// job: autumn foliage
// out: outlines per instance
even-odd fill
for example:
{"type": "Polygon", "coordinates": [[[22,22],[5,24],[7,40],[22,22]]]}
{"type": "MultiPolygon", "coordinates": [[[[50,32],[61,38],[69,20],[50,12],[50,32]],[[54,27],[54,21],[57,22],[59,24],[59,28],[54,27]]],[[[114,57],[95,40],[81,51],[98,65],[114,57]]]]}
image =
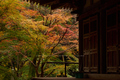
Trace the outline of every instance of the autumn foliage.
{"type": "MultiPolygon", "coordinates": [[[[66,62],[64,61],[71,62],[78,62],[78,23],[75,19],[77,15],[72,15],[70,14],[70,10],[61,9],[57,9],[53,11],[49,7],[45,7],[27,2],[16,0],[3,0],[1,1],[0,2],[0,58],[0,78],[4,80],[9,80],[9,76],[10,78],[11,76],[16,80],[27,80],[31,78],[32,77],[43,77],[54,76],[54,77],[61,72],[65,73],[64,72],[64,64],[49,64],[46,62],[66,62]],[[32,4],[32,9],[31,7],[32,4]]],[[[68,69],[70,69],[74,66],[68,65],[68,69]]],[[[70,76],[69,74],[66,75],[70,76]]]]}

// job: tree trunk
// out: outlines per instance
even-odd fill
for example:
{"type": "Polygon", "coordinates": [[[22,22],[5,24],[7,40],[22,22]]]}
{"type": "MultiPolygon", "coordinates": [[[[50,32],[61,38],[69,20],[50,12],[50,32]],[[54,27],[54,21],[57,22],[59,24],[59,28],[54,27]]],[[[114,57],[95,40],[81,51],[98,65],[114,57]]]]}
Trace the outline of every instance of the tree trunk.
{"type": "MultiPolygon", "coordinates": [[[[36,69],[36,67],[31,63],[30,62],[29,74],[29,76],[30,78],[35,77],[36,69]]],[[[36,64],[36,57],[33,59],[33,63],[36,64]]]]}
{"type": "Polygon", "coordinates": [[[42,62],[41,69],[41,77],[45,76],[44,75],[44,71],[43,70],[44,64],[42,62]]]}

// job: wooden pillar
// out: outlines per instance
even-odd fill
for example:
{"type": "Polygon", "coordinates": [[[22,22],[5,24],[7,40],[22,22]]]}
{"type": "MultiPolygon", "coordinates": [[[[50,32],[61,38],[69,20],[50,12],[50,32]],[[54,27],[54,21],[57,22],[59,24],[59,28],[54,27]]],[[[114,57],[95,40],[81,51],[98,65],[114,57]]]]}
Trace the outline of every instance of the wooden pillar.
{"type": "Polygon", "coordinates": [[[104,10],[103,9],[100,13],[100,24],[99,22],[100,26],[100,73],[103,73],[101,74],[106,73],[106,11],[104,10]]]}
{"type": "Polygon", "coordinates": [[[83,71],[83,20],[80,20],[79,23],[79,71],[83,71]]]}
{"type": "Polygon", "coordinates": [[[66,70],[67,65],[66,61],[67,63],[66,57],[65,55],[65,77],[67,77],[66,73],[67,75],[66,70]]]}
{"type": "Polygon", "coordinates": [[[67,65],[65,61],[65,77],[67,77],[67,76],[66,73],[67,75],[66,71],[66,67],[67,65]]]}
{"type": "Polygon", "coordinates": [[[79,19],[79,71],[83,72],[83,21],[84,20],[80,19],[80,16],[83,12],[84,6],[86,2],[86,0],[77,0],[77,2],[75,4],[78,8],[77,12],[78,10],[77,14],[79,15],[78,21],[79,19]]]}

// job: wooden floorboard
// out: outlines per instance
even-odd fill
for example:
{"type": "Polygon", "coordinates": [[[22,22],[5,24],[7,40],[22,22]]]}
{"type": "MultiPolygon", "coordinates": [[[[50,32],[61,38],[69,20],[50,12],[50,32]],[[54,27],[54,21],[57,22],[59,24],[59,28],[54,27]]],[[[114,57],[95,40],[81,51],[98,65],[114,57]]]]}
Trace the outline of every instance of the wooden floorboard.
{"type": "Polygon", "coordinates": [[[80,78],[70,77],[72,78],[66,77],[46,77],[34,78],[30,80],[120,80],[120,74],[87,74],[87,76],[86,78],[84,74],[84,78],[80,78]]]}
{"type": "Polygon", "coordinates": [[[76,78],[72,78],[60,77],[45,77],[47,78],[44,77],[42,78],[34,78],[31,80],[91,80],[89,79],[82,79],[76,78]]]}
{"type": "MultiPolygon", "coordinates": [[[[73,78],[75,77],[71,78],[61,77],[45,77],[47,78],[44,77],[42,78],[34,78],[31,80],[109,80],[107,79],[94,79],[84,78],[78,79],[80,78],[73,78]]],[[[108,79],[111,80],[115,80],[113,79],[108,79]]],[[[120,79],[119,78],[119,80],[120,80],[120,79]]]]}

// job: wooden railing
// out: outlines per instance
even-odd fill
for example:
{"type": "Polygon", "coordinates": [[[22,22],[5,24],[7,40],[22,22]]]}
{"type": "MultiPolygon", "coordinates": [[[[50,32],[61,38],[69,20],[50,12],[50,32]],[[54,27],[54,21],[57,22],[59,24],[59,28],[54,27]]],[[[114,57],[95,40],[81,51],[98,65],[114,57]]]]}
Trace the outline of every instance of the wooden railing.
{"type": "Polygon", "coordinates": [[[65,64],[65,77],[67,77],[66,72],[66,68],[67,64],[78,64],[80,63],[68,62],[46,62],[50,64],[52,63],[57,64],[65,64]]]}

